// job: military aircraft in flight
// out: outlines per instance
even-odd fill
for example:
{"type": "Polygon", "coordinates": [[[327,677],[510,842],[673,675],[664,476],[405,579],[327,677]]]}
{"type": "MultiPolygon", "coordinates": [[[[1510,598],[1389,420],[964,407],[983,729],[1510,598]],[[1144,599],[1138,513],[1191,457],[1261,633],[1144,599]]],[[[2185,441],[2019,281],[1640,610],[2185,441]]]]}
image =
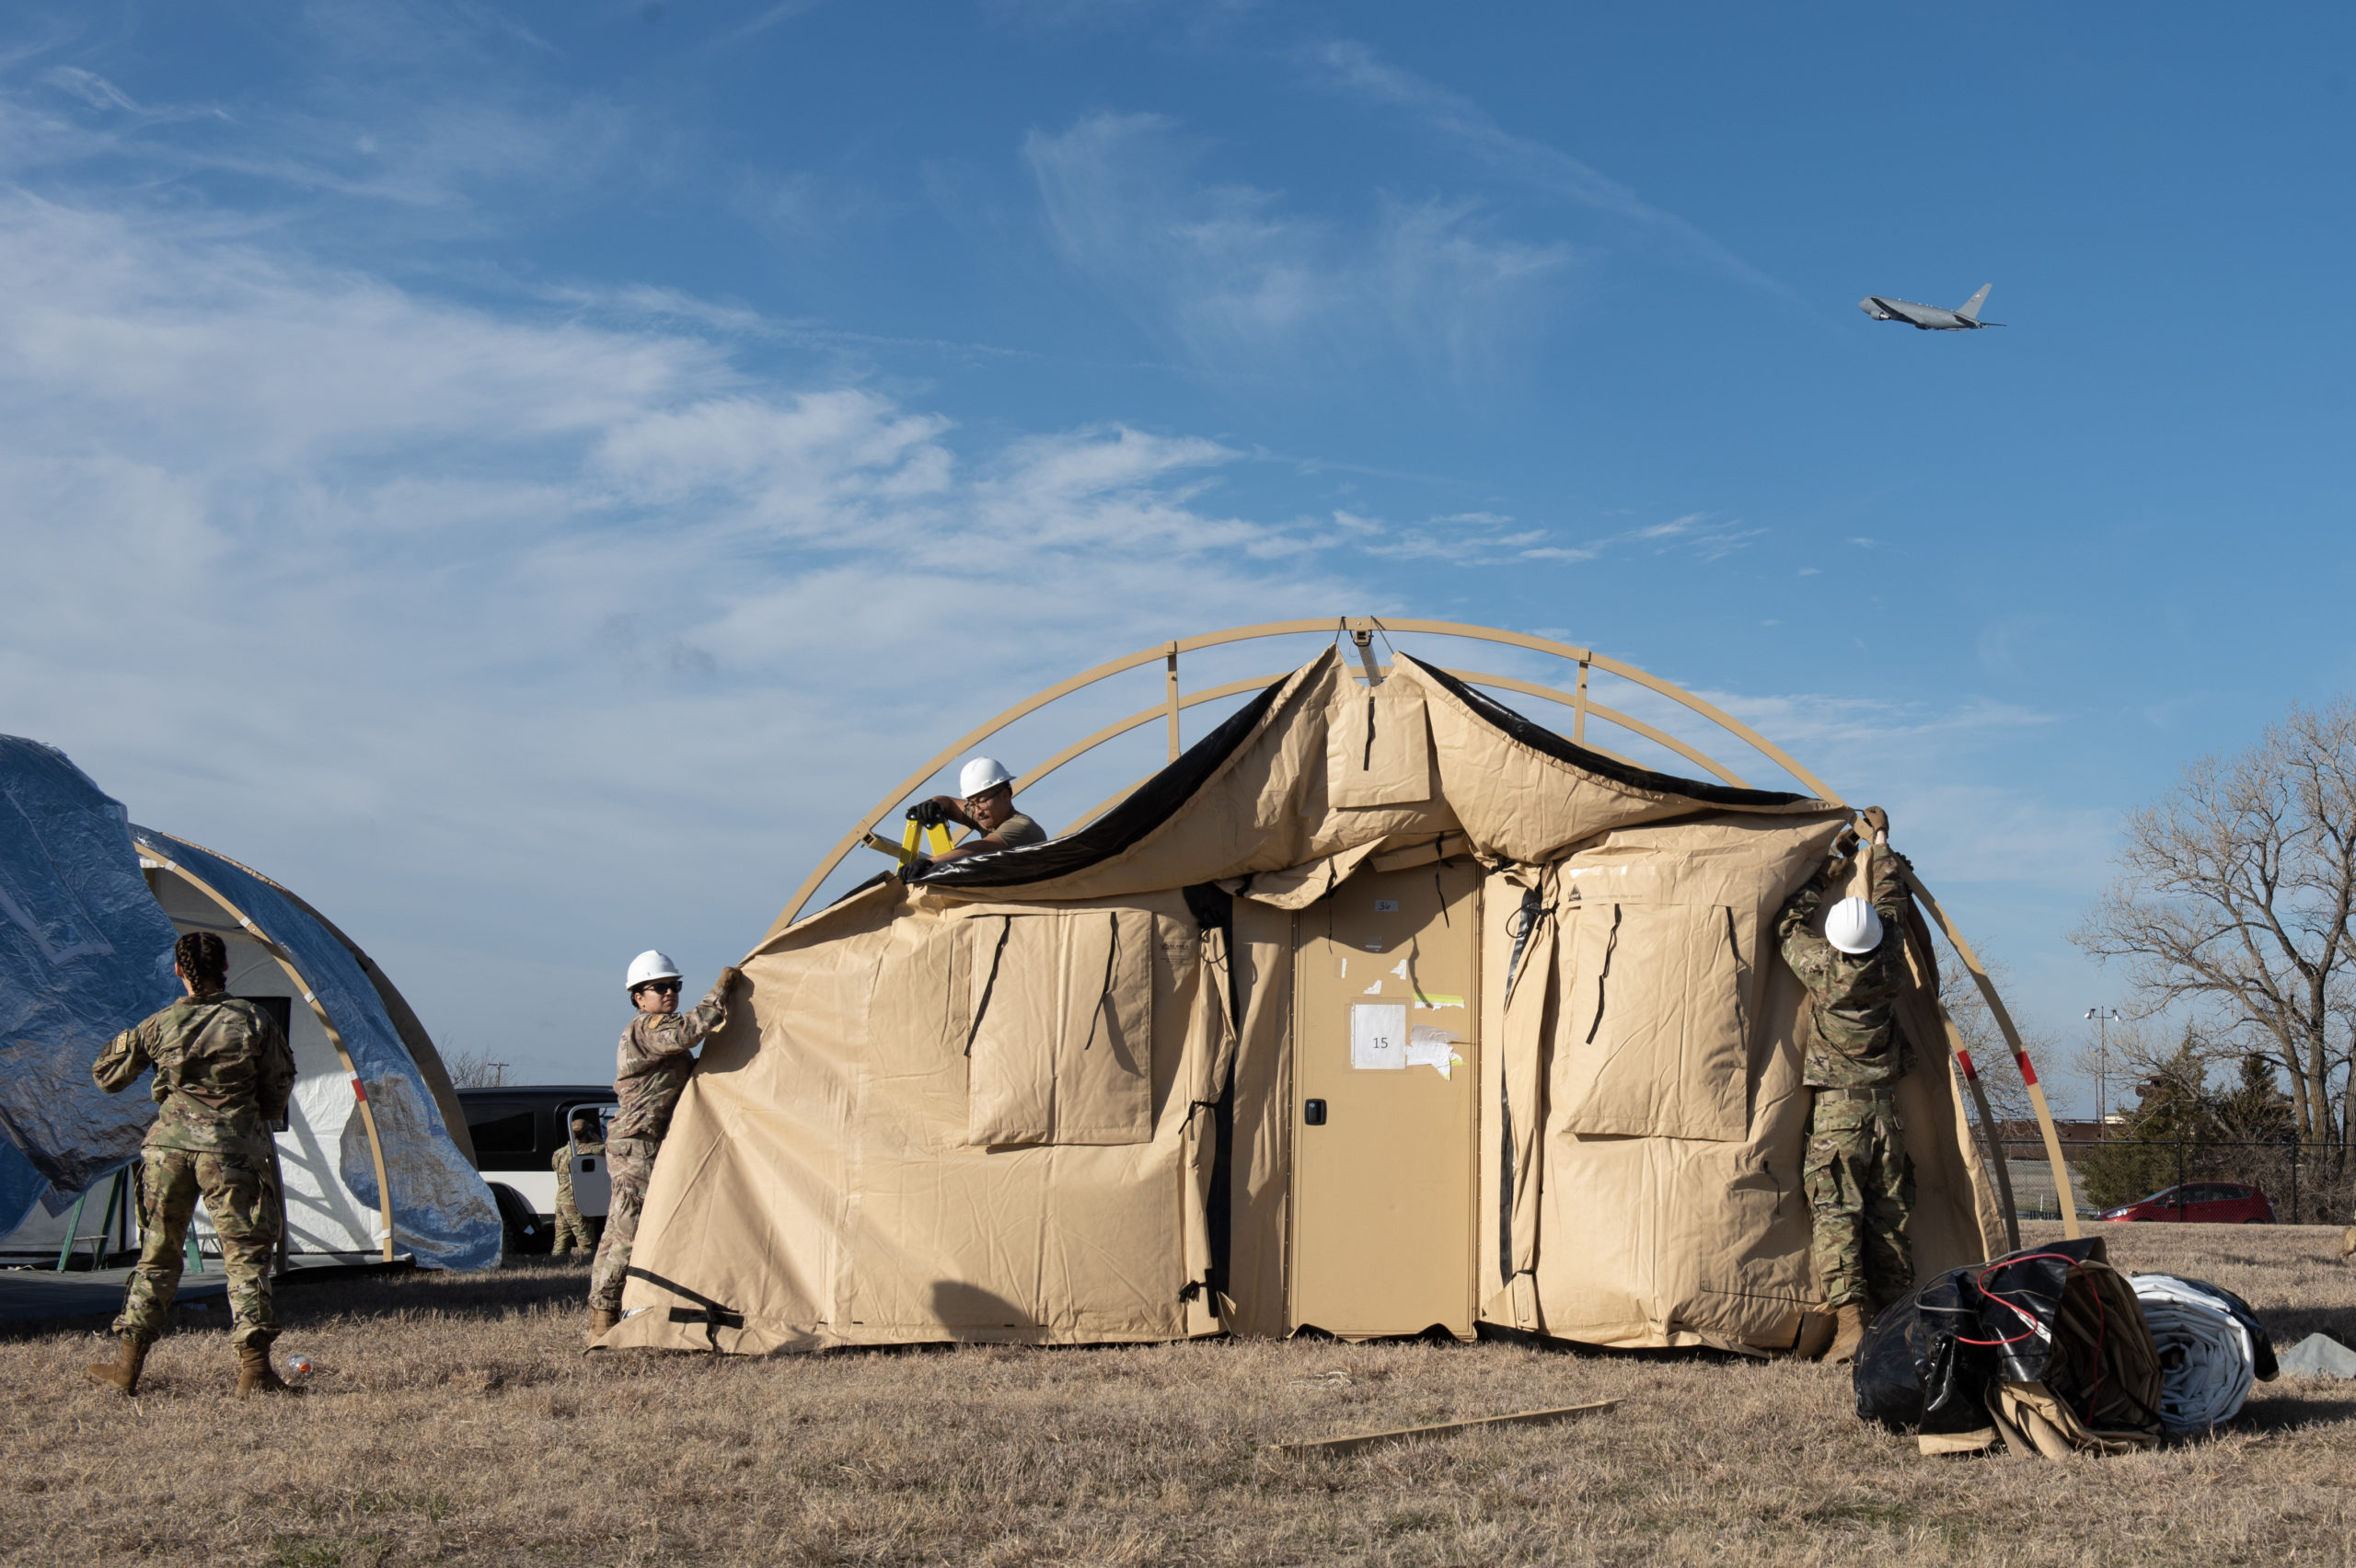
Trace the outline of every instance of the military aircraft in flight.
{"type": "Polygon", "coordinates": [[[1978,316],[1993,285],[1985,283],[1966,304],[1953,310],[1881,296],[1868,296],[1859,302],[1859,308],[1875,320],[1900,320],[1924,330],[1976,329],[2005,324],[1981,321],[1978,316]]]}

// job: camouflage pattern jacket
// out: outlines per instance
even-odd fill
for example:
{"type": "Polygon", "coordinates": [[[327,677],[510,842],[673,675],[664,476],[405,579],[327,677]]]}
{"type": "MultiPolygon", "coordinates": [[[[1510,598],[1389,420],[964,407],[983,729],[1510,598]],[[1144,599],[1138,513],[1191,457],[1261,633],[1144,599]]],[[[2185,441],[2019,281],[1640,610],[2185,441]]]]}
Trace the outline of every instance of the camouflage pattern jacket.
{"type": "Polygon", "coordinates": [[[1882,923],[1883,940],[1872,952],[1853,955],[1839,951],[1813,928],[1827,890],[1827,874],[1821,869],[1787,901],[1776,919],[1781,953],[1809,992],[1811,1022],[1803,1081],[1811,1088],[1869,1088],[1891,1085],[1913,1069],[1913,1050],[1895,1018],[1895,1003],[1908,979],[1904,952],[1906,894],[1900,856],[1882,848],[1875,853],[1872,903],[1882,923]]]}
{"type": "Polygon", "coordinates": [[[144,1142],[146,1147],[239,1156],[263,1163],[271,1158],[271,1124],[284,1118],[296,1075],[288,1042],[271,1016],[251,1002],[214,991],[183,997],[112,1039],[92,1066],[94,1081],[109,1093],[121,1092],[153,1066],[152,1095],[161,1110],[144,1142]]]}
{"type": "Polygon", "coordinates": [[[625,1030],[619,1042],[615,1091],[620,1107],[606,1129],[608,1141],[629,1138],[659,1140],[665,1136],[675,1109],[695,1064],[689,1054],[726,1020],[726,1007],[717,986],[694,1008],[676,1014],[640,1013],[625,1030]]]}

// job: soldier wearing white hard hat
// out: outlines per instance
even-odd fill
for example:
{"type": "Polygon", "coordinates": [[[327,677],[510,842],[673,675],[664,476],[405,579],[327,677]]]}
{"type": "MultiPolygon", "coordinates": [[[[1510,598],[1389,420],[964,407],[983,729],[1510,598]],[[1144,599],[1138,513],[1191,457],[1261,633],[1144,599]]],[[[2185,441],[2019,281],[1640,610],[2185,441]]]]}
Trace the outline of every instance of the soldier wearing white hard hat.
{"type": "Polygon", "coordinates": [[[591,1271],[591,1333],[601,1334],[619,1320],[622,1295],[637,1227],[653,1166],[695,1061],[692,1053],[726,1021],[729,993],[742,975],[734,966],[723,967],[710,991],[692,1009],[680,1013],[681,978],[679,968],[659,950],[648,950],[629,963],[625,983],[637,1012],[620,1038],[615,1090],[618,1106],[607,1130],[606,1153],[611,1186],[608,1213],[591,1271]]]}
{"type": "Polygon", "coordinates": [[[945,822],[956,822],[974,830],[974,835],[937,857],[943,861],[993,850],[1045,842],[1048,836],[1034,820],[1014,808],[1014,775],[996,758],[976,756],[967,761],[960,771],[959,796],[940,795],[919,803],[916,813],[918,822],[928,826],[945,822]]]}
{"type": "Polygon", "coordinates": [[[1813,1091],[1804,1180],[1812,1212],[1814,1261],[1821,1287],[1837,1321],[1831,1359],[1851,1360],[1870,1320],[1911,1287],[1911,1221],[1916,1189],[1896,1104],[1896,1085],[1914,1066],[1915,1051],[1896,1014],[1896,1003],[1908,980],[1903,922],[1909,895],[1904,858],[1888,849],[1888,816],[1877,806],[1860,814],[1870,837],[1856,865],[1842,852],[1858,843],[1856,833],[1845,829],[1832,860],[1791,896],[1777,917],[1781,952],[1807,990],[1809,1003],[1803,1082],[1813,1091]],[[1814,920],[1831,887],[1853,881],[1865,892],[1835,901],[1817,932],[1814,920]]]}

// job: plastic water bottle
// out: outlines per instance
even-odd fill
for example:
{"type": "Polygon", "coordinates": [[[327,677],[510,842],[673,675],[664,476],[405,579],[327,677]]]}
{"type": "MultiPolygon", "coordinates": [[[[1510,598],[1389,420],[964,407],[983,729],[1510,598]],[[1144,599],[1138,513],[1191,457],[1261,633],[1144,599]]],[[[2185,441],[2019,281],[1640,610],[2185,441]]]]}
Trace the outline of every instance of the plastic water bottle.
{"type": "Polygon", "coordinates": [[[299,1352],[288,1352],[282,1356],[281,1376],[290,1384],[299,1384],[311,1378],[316,1368],[312,1356],[299,1352]]]}

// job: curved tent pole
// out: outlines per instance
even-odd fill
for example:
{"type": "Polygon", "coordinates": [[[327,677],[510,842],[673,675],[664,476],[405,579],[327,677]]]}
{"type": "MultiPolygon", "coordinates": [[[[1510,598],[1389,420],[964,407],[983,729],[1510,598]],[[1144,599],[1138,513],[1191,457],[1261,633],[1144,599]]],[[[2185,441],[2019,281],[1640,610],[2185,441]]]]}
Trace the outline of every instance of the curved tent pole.
{"type": "MultiPolygon", "coordinates": [[[[793,922],[818,887],[892,809],[964,751],[1053,702],[1103,679],[1163,659],[1169,665],[1171,685],[1165,703],[1117,722],[1062,752],[1017,784],[1023,788],[1103,743],[1167,714],[1174,732],[1177,709],[1270,684],[1266,681],[1231,683],[1182,698],[1176,695],[1175,660],[1183,652],[1271,637],[1323,632],[1415,633],[1490,642],[1565,659],[1577,664],[1577,685],[1570,695],[1531,683],[1450,669],[1454,677],[1565,702],[1574,708],[1573,741],[1621,762],[1629,760],[1584,740],[1585,719],[1591,714],[1637,732],[1738,787],[1749,788],[1738,776],[1658,729],[1592,701],[1588,696],[1589,668],[1599,668],[1654,692],[1708,720],[1765,756],[1823,801],[1846,805],[1837,792],[1755,730],[1714,705],[1639,667],[1553,639],[1450,621],[1342,617],[1259,623],[1170,641],[1091,667],[1006,709],[936,754],[862,817],[806,878],[780,918],[782,925],[793,922]]],[[[2079,1234],[2060,1142],[2046,1097],[2015,1028],[1977,956],[1919,879],[1909,876],[1910,887],[1937,918],[1992,1007],[2031,1096],[2062,1203],[2065,1235],[2079,1234]]],[[[2008,1228],[2017,1228],[2007,1170],[2001,1173],[2008,1228]]],[[[1093,820],[1136,788],[1133,784],[1093,808],[1082,821],[1093,820]]],[[[1992,1139],[1997,1131],[1982,1099],[1982,1117],[1992,1139]]],[[[1981,1086],[1967,1074],[1976,1095],[1981,1086]]]]}
{"type": "Polygon", "coordinates": [[[1959,1031],[1943,1004],[1936,1008],[1953,1055],[1961,1066],[1962,1074],[1978,1108],[1988,1142],[1995,1182],[1999,1190],[2006,1228],[2008,1252],[2020,1250],[2017,1207],[2001,1137],[1990,1101],[1959,1031]]]}
{"type": "MultiPolygon", "coordinates": [[[[780,917],[781,924],[793,921],[824,882],[889,812],[955,757],[1007,726],[1070,694],[1114,675],[1194,651],[1272,637],[1359,630],[1422,633],[1492,642],[1566,659],[1581,666],[1576,704],[1581,720],[1595,706],[1585,701],[1586,667],[1591,664],[1664,695],[1747,742],[1823,799],[1838,800],[1823,784],[1784,752],[1733,717],[1649,673],[1569,644],[1530,635],[1454,622],[1415,619],[1393,621],[1334,617],[1258,623],[1169,641],[1100,664],[1066,679],[1000,712],[941,749],[882,799],[837,843],[798,889],[780,917]]],[[[1125,721],[1103,738],[1109,739],[1134,727],[1125,721]]],[[[1171,713],[1173,705],[1166,701],[1148,717],[1171,713]]],[[[1176,702],[1182,708],[1206,696],[1176,702]]],[[[1724,778],[1725,770],[1704,764],[1724,778]]],[[[1671,748],[1692,756],[1681,745],[1671,748]]]]}
{"type": "Polygon", "coordinates": [[[387,1264],[395,1261],[393,1210],[385,1159],[377,1126],[359,1071],[340,1032],[288,951],[209,882],[144,842],[138,852],[186,881],[237,920],[241,928],[266,950],[298,988],[328,1037],[350,1079],[369,1142],[379,1194],[379,1208],[384,1232],[381,1259],[387,1264]]]}
{"type": "Polygon", "coordinates": [[[1971,974],[2015,1057],[2037,1114],[2056,1187],[2065,1237],[2074,1239],[2081,1235],[2073,1197],[2058,1134],[2044,1090],[2019,1034],[1993,983],[1967,940],[1930,892],[1909,870],[1907,885],[1938,922],[1971,974]]]}

